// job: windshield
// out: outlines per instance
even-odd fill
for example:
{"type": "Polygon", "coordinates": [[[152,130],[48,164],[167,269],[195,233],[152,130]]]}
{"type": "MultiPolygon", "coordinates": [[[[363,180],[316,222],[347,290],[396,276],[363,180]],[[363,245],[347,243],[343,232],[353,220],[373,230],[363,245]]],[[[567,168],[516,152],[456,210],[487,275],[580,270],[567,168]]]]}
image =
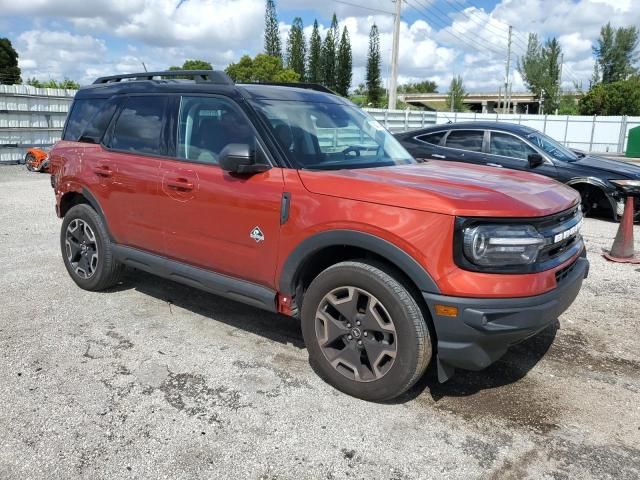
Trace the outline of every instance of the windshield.
{"type": "Polygon", "coordinates": [[[272,128],[277,140],[293,164],[301,168],[322,170],[367,168],[417,163],[412,157],[382,125],[358,108],[343,104],[272,100],[253,101],[254,107],[262,114],[272,128]]]}
{"type": "Polygon", "coordinates": [[[534,132],[526,136],[530,141],[542,149],[548,154],[560,161],[574,161],[578,159],[578,155],[553,139],[546,135],[540,132],[534,132]]]}

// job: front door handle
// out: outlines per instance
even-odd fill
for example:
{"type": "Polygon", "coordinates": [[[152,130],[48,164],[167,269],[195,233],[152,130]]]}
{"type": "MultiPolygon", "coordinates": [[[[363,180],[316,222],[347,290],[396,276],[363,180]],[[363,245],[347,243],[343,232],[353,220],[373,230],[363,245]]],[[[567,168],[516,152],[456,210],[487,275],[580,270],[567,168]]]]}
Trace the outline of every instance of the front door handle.
{"type": "Polygon", "coordinates": [[[499,168],[503,168],[503,166],[499,164],[488,162],[490,163],[486,163],[487,166],[490,166],[499,168]]]}
{"type": "Polygon", "coordinates": [[[434,153],[430,155],[434,158],[441,159],[446,159],[446,157],[445,155],[437,154],[434,153]]]}
{"type": "Polygon", "coordinates": [[[179,179],[168,180],[166,186],[174,190],[183,192],[192,191],[194,188],[194,184],[186,179],[184,178],[177,178],[179,179]]]}
{"type": "Polygon", "coordinates": [[[97,165],[94,171],[95,174],[101,177],[107,178],[112,177],[113,173],[110,167],[107,165],[101,164],[103,165],[97,165]]]}

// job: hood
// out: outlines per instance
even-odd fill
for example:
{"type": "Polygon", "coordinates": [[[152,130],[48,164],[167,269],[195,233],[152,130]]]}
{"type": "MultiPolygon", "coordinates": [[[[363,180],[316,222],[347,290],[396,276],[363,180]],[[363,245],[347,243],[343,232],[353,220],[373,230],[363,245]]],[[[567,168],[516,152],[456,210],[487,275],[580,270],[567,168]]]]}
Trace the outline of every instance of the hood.
{"type": "Polygon", "coordinates": [[[609,159],[596,156],[588,155],[570,163],[573,165],[587,167],[615,174],[619,174],[622,178],[629,178],[633,179],[640,178],[640,165],[634,163],[618,160],[609,159]]]}
{"type": "Polygon", "coordinates": [[[518,217],[538,217],[558,213],[579,203],[579,196],[576,191],[553,180],[539,175],[510,170],[452,162],[430,161],[421,164],[365,169],[327,171],[298,171],[304,185],[310,192],[361,201],[459,216],[518,217]]]}

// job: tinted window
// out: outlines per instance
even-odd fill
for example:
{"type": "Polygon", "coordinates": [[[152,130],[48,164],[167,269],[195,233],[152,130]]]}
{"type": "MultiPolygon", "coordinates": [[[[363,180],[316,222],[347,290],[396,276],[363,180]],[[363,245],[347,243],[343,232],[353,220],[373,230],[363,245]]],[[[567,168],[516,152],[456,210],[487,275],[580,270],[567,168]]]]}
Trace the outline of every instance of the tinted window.
{"type": "Polygon", "coordinates": [[[252,127],[242,113],[228,100],[210,97],[182,97],[180,109],[180,121],[178,127],[178,140],[177,157],[180,158],[208,163],[217,164],[220,152],[229,144],[248,144],[253,147],[255,143],[255,137],[252,127]]]}
{"type": "Polygon", "coordinates": [[[446,131],[440,131],[442,132],[438,132],[424,135],[417,137],[416,138],[421,141],[424,142],[435,145],[438,145],[446,133],[446,131]]]}
{"type": "Polygon", "coordinates": [[[274,135],[283,151],[294,165],[304,168],[317,170],[367,168],[415,163],[415,161],[393,136],[373,118],[361,110],[350,105],[338,103],[305,101],[286,101],[266,99],[252,102],[254,106],[272,128],[274,135]]]}
{"type": "Polygon", "coordinates": [[[125,103],[116,123],[110,145],[114,149],[147,154],[164,155],[166,150],[162,137],[162,133],[166,102],[166,97],[152,96],[142,96],[140,97],[131,97],[125,100],[125,103]]]}
{"type": "Polygon", "coordinates": [[[101,141],[103,135],[116,109],[117,105],[116,101],[111,101],[104,104],[102,107],[93,117],[88,123],[81,134],[82,141],[97,143],[101,141]]]}
{"type": "Polygon", "coordinates": [[[446,140],[446,147],[460,149],[470,151],[481,152],[484,134],[483,131],[452,130],[446,140]]]}
{"type": "Polygon", "coordinates": [[[102,98],[93,98],[89,99],[82,99],[74,101],[65,129],[63,140],[77,141],[88,123],[100,109],[106,101],[108,99],[102,98]]]}
{"type": "Polygon", "coordinates": [[[515,136],[503,133],[491,132],[490,151],[491,154],[515,158],[526,160],[531,153],[535,153],[535,151],[524,142],[516,137],[515,136]]]}

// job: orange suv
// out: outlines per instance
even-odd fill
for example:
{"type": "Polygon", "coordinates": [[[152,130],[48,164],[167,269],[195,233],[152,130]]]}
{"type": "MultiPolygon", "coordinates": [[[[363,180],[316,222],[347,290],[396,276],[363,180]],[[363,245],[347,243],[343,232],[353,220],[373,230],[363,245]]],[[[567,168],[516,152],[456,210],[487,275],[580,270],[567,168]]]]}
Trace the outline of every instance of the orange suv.
{"type": "Polygon", "coordinates": [[[382,125],[348,101],[317,85],[236,85],[220,71],[142,73],[101,78],[77,92],[62,138],[50,153],[57,214],[63,219],[60,238],[63,259],[70,276],[82,289],[101,290],[114,286],[126,265],[264,309],[299,318],[311,361],[326,380],[341,391],[365,399],[379,401],[396,397],[411,387],[434,361],[440,381],[447,381],[456,368],[481,370],[502,356],[508,347],[546,328],[574,301],[589,270],[580,230],[582,219],[577,192],[543,176],[517,171],[497,171],[489,167],[433,161],[418,164],[382,125]]]}

